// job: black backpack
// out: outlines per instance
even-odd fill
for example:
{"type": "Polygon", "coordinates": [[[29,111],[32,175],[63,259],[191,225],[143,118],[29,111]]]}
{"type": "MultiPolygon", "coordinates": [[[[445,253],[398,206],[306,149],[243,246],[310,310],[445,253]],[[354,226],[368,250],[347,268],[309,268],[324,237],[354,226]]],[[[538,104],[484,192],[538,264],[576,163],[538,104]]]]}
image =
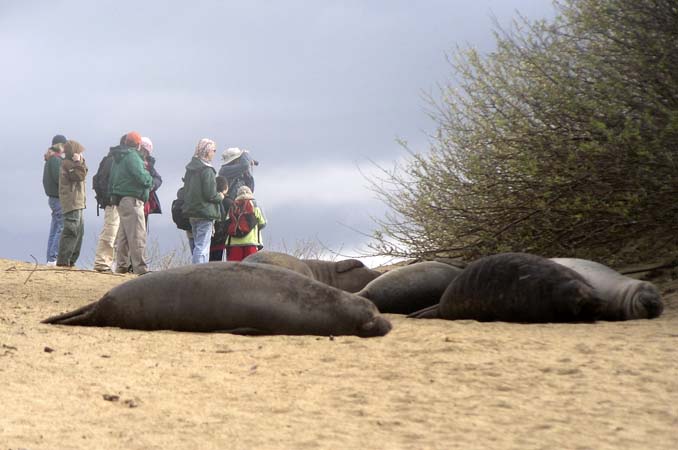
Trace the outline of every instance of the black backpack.
{"type": "Polygon", "coordinates": [[[171,207],[172,219],[176,225],[178,229],[189,231],[192,229],[189,218],[184,215],[182,211],[183,206],[184,202],[184,187],[181,187],[177,192],[177,197],[172,203],[171,207]]]}
{"type": "Polygon", "coordinates": [[[95,192],[95,197],[97,201],[97,208],[105,209],[106,206],[110,206],[112,205],[109,193],[108,193],[110,173],[114,160],[113,156],[109,154],[102,159],[100,163],[97,171],[93,178],[93,188],[95,192]]]}

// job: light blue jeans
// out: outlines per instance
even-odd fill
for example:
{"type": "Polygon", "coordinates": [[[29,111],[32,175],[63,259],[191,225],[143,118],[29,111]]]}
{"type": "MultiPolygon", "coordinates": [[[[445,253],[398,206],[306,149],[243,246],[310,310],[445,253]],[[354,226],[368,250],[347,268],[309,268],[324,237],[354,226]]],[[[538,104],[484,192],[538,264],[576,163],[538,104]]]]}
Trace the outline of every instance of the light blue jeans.
{"type": "Polygon", "coordinates": [[[63,216],[60,201],[58,197],[48,197],[48,203],[51,210],[51,221],[47,246],[47,251],[46,258],[47,262],[55,262],[57,259],[59,246],[59,242],[63,228],[63,216]]]}
{"type": "Polygon", "coordinates": [[[194,244],[192,255],[192,263],[195,264],[207,263],[209,260],[209,252],[211,239],[213,232],[213,220],[207,219],[190,218],[189,220],[191,224],[194,244]]]}

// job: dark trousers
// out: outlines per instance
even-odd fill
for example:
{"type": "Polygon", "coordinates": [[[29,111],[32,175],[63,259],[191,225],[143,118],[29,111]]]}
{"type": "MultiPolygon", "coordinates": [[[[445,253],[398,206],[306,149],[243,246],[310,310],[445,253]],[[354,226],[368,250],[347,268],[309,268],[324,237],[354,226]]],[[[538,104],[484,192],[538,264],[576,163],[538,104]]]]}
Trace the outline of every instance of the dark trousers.
{"type": "Polygon", "coordinates": [[[64,224],[59,243],[59,248],[57,262],[57,266],[74,266],[80,254],[84,232],[83,209],[78,209],[63,214],[63,218],[64,224]]]}

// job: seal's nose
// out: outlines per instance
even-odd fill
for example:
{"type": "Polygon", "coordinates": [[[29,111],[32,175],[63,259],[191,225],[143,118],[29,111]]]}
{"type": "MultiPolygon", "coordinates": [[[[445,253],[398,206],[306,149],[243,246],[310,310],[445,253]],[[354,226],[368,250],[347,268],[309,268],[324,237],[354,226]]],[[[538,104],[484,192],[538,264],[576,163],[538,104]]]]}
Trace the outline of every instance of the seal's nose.
{"type": "Polygon", "coordinates": [[[391,331],[392,327],[390,321],[385,318],[381,316],[376,316],[374,319],[366,323],[360,328],[359,332],[359,336],[364,337],[368,337],[383,336],[387,334],[391,331]]]}

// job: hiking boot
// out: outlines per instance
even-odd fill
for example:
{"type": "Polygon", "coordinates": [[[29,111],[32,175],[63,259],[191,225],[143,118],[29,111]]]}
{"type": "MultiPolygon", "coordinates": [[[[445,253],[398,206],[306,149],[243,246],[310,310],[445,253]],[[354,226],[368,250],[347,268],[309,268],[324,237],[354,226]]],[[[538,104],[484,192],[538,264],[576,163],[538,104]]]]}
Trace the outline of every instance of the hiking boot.
{"type": "Polygon", "coordinates": [[[96,268],[94,269],[96,272],[103,273],[112,273],[112,270],[109,268],[96,268]]]}

